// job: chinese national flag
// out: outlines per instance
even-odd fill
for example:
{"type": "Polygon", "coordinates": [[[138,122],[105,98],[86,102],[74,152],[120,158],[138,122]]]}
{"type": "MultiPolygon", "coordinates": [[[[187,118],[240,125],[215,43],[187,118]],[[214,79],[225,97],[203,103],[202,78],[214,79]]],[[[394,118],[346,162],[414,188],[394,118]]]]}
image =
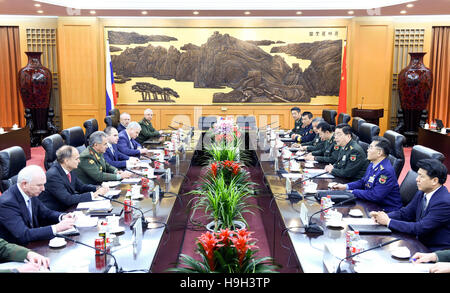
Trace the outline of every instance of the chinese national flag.
{"type": "Polygon", "coordinates": [[[338,114],[339,116],[339,113],[346,113],[347,95],[347,82],[346,61],[346,44],[344,41],[344,49],[342,65],[341,77],[340,84],[339,97],[338,114]]]}

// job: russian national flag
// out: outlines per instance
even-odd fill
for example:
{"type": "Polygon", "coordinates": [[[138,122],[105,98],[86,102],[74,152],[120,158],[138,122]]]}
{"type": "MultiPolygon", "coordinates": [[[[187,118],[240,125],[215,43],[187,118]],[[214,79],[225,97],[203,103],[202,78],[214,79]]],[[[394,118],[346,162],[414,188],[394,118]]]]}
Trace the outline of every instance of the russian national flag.
{"type": "Polygon", "coordinates": [[[109,42],[107,39],[106,44],[106,115],[108,115],[109,111],[115,108],[115,106],[117,103],[117,95],[116,93],[112,66],[110,53],[109,46],[109,42]]]}

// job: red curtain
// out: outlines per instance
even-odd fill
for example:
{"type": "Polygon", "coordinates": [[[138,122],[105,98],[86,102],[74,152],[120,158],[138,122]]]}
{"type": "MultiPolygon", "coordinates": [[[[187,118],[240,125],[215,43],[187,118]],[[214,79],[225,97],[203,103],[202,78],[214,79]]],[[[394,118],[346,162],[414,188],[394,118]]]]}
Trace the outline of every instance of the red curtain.
{"type": "Polygon", "coordinates": [[[18,72],[21,68],[20,63],[20,49],[19,28],[17,27],[0,26],[0,127],[10,127],[14,124],[17,124],[21,127],[25,126],[24,111],[18,88],[18,72]]]}
{"type": "Polygon", "coordinates": [[[450,105],[449,101],[450,97],[450,27],[433,27],[432,41],[430,61],[430,68],[433,74],[433,88],[430,99],[428,108],[430,121],[434,121],[436,118],[442,120],[445,127],[450,127],[450,105]]]}

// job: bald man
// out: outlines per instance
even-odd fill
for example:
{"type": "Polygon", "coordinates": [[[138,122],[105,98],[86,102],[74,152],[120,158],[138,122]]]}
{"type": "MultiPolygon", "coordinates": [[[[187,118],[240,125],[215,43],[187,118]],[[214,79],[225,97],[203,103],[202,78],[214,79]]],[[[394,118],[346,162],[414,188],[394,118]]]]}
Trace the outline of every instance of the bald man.
{"type": "Polygon", "coordinates": [[[131,116],[127,113],[125,112],[120,115],[119,124],[117,128],[118,132],[125,130],[131,121],[131,116]]]}
{"type": "Polygon", "coordinates": [[[155,138],[159,138],[161,135],[152,125],[151,121],[153,117],[153,113],[151,109],[146,109],[144,112],[144,117],[139,123],[141,127],[141,130],[138,137],[136,139],[137,142],[142,145],[146,140],[155,138]]]}

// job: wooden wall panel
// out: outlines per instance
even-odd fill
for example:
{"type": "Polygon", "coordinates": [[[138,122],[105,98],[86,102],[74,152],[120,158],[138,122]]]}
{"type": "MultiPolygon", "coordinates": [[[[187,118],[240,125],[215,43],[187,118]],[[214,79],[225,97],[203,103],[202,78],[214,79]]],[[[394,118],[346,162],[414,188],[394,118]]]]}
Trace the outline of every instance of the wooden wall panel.
{"type": "Polygon", "coordinates": [[[58,56],[60,72],[61,100],[62,124],[63,129],[77,125],[79,125],[80,120],[85,119],[84,112],[80,113],[80,110],[88,110],[92,114],[91,118],[99,117],[99,127],[103,126],[104,113],[100,113],[102,101],[104,104],[104,95],[99,94],[104,91],[104,86],[100,80],[101,66],[104,66],[99,57],[99,36],[97,18],[58,18],[58,56]]]}

